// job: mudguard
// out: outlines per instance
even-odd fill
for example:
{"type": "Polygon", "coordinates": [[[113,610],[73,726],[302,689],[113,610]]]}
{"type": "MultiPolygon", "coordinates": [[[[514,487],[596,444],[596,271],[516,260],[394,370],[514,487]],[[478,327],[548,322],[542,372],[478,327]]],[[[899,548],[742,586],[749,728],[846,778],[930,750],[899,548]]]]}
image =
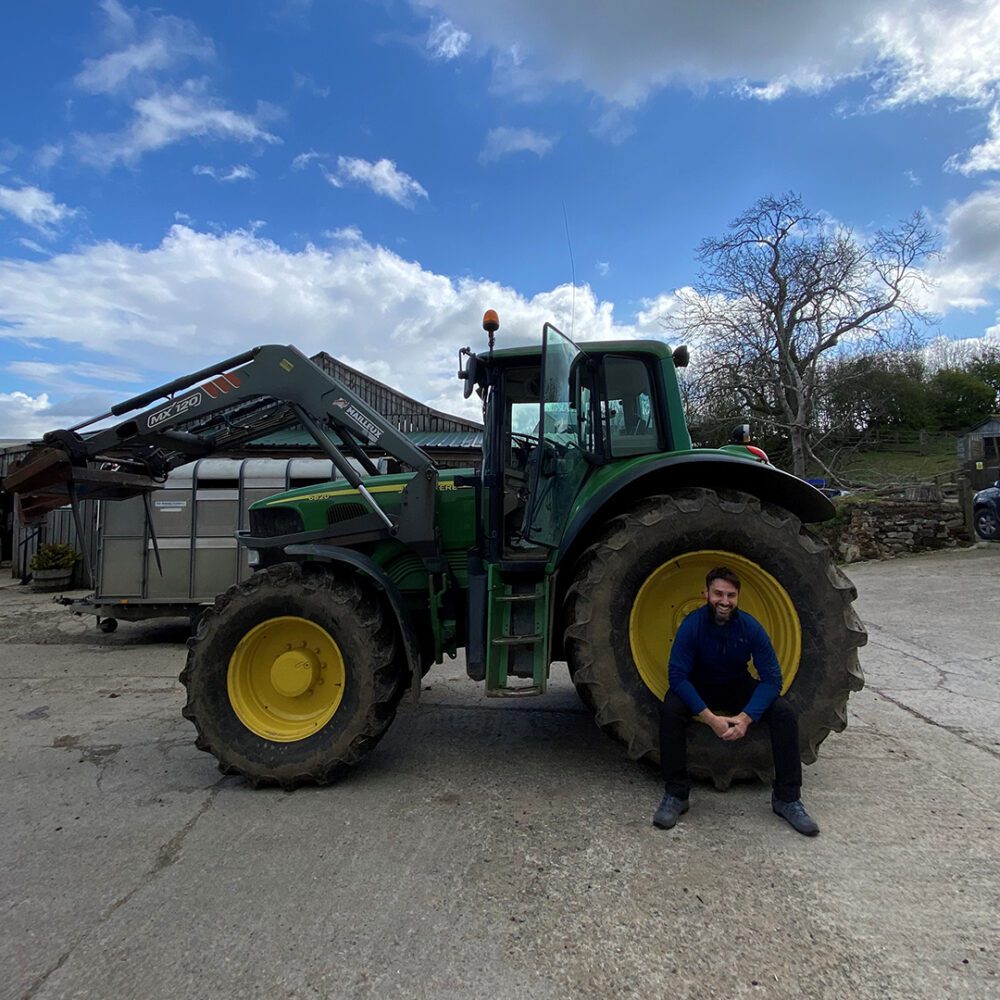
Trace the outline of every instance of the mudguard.
{"type": "Polygon", "coordinates": [[[668,492],[679,487],[698,487],[739,490],[780,506],[806,523],[829,520],[836,511],[828,497],[806,482],[773,466],[718,452],[707,455],[688,452],[660,458],[632,467],[606,484],[585,502],[571,519],[556,556],[556,567],[572,551],[590,524],[604,521],[608,515],[643,496],[668,492]]]}
{"type": "Polygon", "coordinates": [[[291,544],[284,547],[284,552],[290,556],[309,556],[322,561],[347,565],[367,578],[384,594],[395,617],[411,677],[411,691],[414,701],[418,701],[421,684],[422,670],[419,644],[400,594],[388,576],[379,565],[367,556],[354,550],[336,546],[314,543],[310,544],[291,544]]]}

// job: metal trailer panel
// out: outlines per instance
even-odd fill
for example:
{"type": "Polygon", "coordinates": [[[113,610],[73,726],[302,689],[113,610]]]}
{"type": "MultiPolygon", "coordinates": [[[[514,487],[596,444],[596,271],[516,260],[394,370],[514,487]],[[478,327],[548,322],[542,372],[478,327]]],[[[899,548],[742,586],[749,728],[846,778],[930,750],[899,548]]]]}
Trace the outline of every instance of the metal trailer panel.
{"type": "Polygon", "coordinates": [[[326,459],[254,459],[203,459],[173,471],[160,489],[150,494],[152,517],[163,572],[158,571],[152,535],[148,529],[142,498],[101,503],[98,524],[98,585],[87,609],[106,617],[115,616],[115,605],[126,603],[130,610],[148,604],[150,613],[163,614],[165,609],[176,605],[178,615],[189,614],[197,605],[211,602],[215,596],[251,574],[246,552],[237,545],[234,531],[248,526],[248,509],[254,502],[290,488],[331,481],[338,477],[332,462],[326,459]]]}

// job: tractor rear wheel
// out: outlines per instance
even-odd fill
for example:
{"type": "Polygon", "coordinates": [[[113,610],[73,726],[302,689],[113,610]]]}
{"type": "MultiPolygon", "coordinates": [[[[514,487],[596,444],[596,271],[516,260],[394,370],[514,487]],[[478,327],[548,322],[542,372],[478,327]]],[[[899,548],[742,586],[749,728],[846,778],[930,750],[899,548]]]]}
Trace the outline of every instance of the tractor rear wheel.
{"type": "MultiPolygon", "coordinates": [[[[626,745],[631,758],[659,762],[658,729],[659,706],[668,687],[667,666],[673,637],[684,616],[703,605],[704,575],[716,565],[729,565],[741,578],[740,606],[758,619],[769,633],[782,668],[783,692],[799,714],[801,759],[811,764],[824,737],[845,727],[848,695],[864,686],[856,651],[868,638],[852,608],[857,590],[833,562],[828,548],[785,510],[739,492],[687,489],[646,499],[613,520],[579,559],[564,605],[565,649],[574,683],[602,729],[626,745]]],[[[739,778],[756,776],[768,780],[772,770],[769,740],[765,728],[752,726],[745,738],[736,743],[720,741],[705,725],[693,724],[689,733],[689,768],[693,777],[712,780],[720,790],[739,778]]]]}
{"type": "Polygon", "coordinates": [[[222,772],[245,775],[253,785],[278,784],[288,789],[305,783],[328,784],[377,744],[394,717],[403,688],[403,671],[396,653],[395,630],[378,598],[354,579],[338,577],[326,570],[290,563],[262,570],[230,589],[200,618],[180,680],[187,686],[187,703],[182,713],[197,726],[196,746],[216,756],[222,772]]]}

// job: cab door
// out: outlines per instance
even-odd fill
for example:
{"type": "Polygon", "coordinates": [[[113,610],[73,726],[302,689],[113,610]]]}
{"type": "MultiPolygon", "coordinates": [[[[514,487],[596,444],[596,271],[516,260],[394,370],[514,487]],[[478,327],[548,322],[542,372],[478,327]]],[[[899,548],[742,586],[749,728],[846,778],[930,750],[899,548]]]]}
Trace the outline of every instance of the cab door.
{"type": "Polygon", "coordinates": [[[543,331],[543,342],[538,420],[535,436],[536,445],[530,455],[528,473],[528,494],[522,530],[523,537],[537,545],[555,549],[559,546],[572,504],[590,467],[587,456],[591,443],[590,396],[584,376],[587,366],[587,355],[557,328],[546,322],[543,331]]]}

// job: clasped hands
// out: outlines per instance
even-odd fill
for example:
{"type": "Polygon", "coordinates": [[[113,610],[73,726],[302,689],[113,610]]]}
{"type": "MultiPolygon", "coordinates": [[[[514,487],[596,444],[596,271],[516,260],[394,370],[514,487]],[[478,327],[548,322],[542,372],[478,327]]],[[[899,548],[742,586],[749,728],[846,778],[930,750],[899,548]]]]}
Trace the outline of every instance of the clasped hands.
{"type": "Polygon", "coordinates": [[[699,715],[719,738],[726,741],[734,741],[744,738],[752,720],[745,712],[741,712],[734,716],[722,716],[714,713],[707,708],[699,715]]]}

